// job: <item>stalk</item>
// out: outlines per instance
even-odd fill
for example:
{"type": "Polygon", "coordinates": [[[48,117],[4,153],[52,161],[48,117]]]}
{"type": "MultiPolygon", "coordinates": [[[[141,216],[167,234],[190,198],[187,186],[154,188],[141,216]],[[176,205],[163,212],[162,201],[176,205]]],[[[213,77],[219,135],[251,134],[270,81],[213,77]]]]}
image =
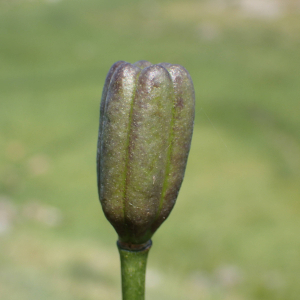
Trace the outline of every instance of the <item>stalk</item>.
{"type": "Polygon", "coordinates": [[[129,247],[125,244],[119,242],[117,243],[120,255],[121,265],[122,289],[123,300],[145,300],[145,282],[146,268],[148,253],[150,249],[152,244],[151,240],[145,244],[140,247],[135,248],[129,247]]]}

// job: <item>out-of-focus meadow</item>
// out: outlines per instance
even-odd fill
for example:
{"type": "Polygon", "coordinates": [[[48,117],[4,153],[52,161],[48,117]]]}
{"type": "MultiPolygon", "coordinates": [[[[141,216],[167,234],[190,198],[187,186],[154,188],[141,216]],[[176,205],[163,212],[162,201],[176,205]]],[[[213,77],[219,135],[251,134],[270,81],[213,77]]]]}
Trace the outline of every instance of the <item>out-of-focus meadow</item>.
{"type": "Polygon", "coordinates": [[[300,7],[299,1],[245,0],[170,1],[54,0],[0,0],[0,298],[4,300],[106,300],[121,299],[119,259],[115,243],[117,236],[103,214],[97,198],[95,162],[100,97],[106,73],[116,60],[133,62],[142,59],[157,63],[165,61],[184,65],[193,77],[196,93],[196,117],[193,141],[185,178],[177,203],[171,215],[154,236],[148,263],[147,284],[147,300],[298,300],[300,292],[300,7]]]}

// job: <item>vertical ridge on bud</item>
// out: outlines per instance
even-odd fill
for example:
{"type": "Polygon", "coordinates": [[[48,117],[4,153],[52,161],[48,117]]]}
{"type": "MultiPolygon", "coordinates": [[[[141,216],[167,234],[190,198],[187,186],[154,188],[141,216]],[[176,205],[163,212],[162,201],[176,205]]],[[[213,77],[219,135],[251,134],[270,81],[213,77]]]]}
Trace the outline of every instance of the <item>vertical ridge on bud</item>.
{"type": "Polygon", "coordinates": [[[125,222],[131,231],[135,233],[135,237],[137,241],[143,236],[155,218],[159,205],[160,197],[164,181],[167,159],[167,153],[172,112],[173,100],[174,95],[171,77],[168,72],[164,67],[157,65],[152,65],[142,70],[137,83],[136,95],[134,100],[133,113],[133,122],[131,128],[129,150],[130,154],[127,175],[126,212],[125,222]]]}
{"type": "Polygon", "coordinates": [[[169,160],[167,172],[165,179],[159,210],[156,218],[152,225],[151,231],[154,232],[169,215],[176,201],[180,187],[182,183],[185,171],[193,131],[195,98],[193,84],[190,75],[183,66],[166,63],[162,63],[161,65],[167,69],[172,79],[175,97],[174,100],[172,126],[170,135],[172,135],[170,147],[169,160]]]}
{"type": "Polygon", "coordinates": [[[130,135],[132,126],[133,118],[134,99],[135,99],[137,87],[136,88],[139,77],[140,73],[140,71],[138,75],[135,79],[135,86],[132,92],[132,99],[130,107],[129,118],[128,128],[126,144],[125,149],[126,147],[126,158],[125,165],[124,180],[123,201],[123,209],[124,225],[124,229],[126,233],[124,237],[127,241],[128,237],[128,231],[126,219],[126,206],[127,191],[128,177],[128,173],[130,157],[130,135]]]}
{"type": "MultiPolygon", "coordinates": [[[[165,195],[167,189],[168,179],[170,171],[171,165],[170,167],[171,162],[171,158],[173,145],[174,127],[173,129],[174,124],[175,112],[175,92],[174,95],[172,110],[172,115],[170,125],[169,137],[168,146],[167,158],[165,172],[165,176],[162,188],[161,196],[159,201],[159,205],[155,218],[152,223],[151,226],[153,228],[159,217],[161,212],[164,205],[165,195]]],[[[161,64],[161,66],[166,67],[165,65],[161,64]]],[[[166,68],[168,72],[170,71],[166,68]]]]}
{"type": "Polygon", "coordinates": [[[112,77],[111,82],[108,88],[105,112],[103,114],[102,134],[101,138],[103,143],[103,147],[101,147],[100,170],[99,170],[101,179],[100,186],[100,197],[104,212],[119,234],[126,236],[126,226],[124,226],[124,193],[126,182],[128,144],[130,120],[129,118],[132,108],[133,98],[136,88],[136,81],[141,70],[139,68],[128,63],[123,63],[115,71],[112,77]]]}
{"type": "Polygon", "coordinates": [[[98,136],[97,155],[97,173],[98,187],[100,183],[100,171],[99,173],[100,167],[100,155],[102,144],[102,140],[103,126],[103,122],[104,118],[103,117],[106,106],[108,89],[112,78],[114,73],[118,67],[125,63],[125,61],[117,61],[117,62],[113,64],[108,73],[106,77],[105,83],[103,89],[100,105],[100,120],[98,136]]]}

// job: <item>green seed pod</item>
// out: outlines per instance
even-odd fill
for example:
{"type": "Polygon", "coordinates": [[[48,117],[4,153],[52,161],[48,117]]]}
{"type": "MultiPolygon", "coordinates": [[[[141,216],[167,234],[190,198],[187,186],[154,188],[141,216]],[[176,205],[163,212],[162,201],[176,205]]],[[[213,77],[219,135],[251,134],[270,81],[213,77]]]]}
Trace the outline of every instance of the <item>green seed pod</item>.
{"type": "Polygon", "coordinates": [[[193,131],[195,98],[193,84],[189,74],[183,66],[164,63],[155,65],[145,61],[139,61],[134,64],[119,61],[112,66],[107,76],[103,91],[100,110],[100,120],[97,159],[98,188],[100,201],[105,215],[119,235],[119,242],[128,248],[147,243],[156,230],[169,215],[175,203],[184,175],[193,131]]]}

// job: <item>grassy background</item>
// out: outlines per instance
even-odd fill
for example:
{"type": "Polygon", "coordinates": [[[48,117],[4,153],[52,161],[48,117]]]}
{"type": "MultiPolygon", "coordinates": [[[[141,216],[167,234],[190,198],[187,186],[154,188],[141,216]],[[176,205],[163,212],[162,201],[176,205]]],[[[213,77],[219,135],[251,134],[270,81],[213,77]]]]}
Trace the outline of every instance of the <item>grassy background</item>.
{"type": "Polygon", "coordinates": [[[117,60],[135,61],[145,59],[155,63],[163,61],[182,64],[188,69],[194,81],[197,100],[195,131],[185,179],[176,206],[169,219],[154,236],[154,245],[149,256],[147,279],[147,300],[298,300],[300,292],[300,113],[300,55],[300,7],[298,1],[146,1],[130,0],[124,1],[96,0],[0,1],[0,6],[0,297],[4,300],[68,300],[121,299],[119,261],[115,244],[116,234],[104,217],[97,199],[95,160],[100,94],[108,68],[117,60]]]}

